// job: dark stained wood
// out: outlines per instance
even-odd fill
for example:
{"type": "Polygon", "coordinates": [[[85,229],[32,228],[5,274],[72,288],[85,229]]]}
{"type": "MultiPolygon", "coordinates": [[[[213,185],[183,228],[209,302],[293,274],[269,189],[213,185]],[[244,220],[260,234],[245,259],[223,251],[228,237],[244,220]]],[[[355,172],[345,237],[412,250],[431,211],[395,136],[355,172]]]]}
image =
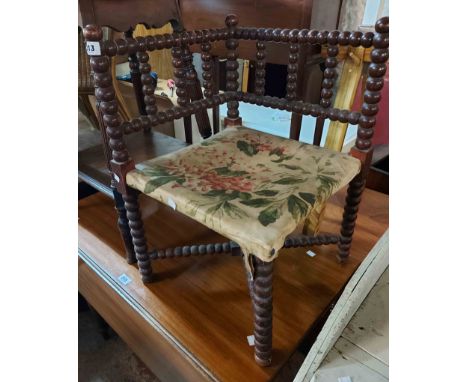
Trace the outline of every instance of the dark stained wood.
{"type": "Polygon", "coordinates": [[[126,32],[140,22],[149,28],[159,28],[165,25],[170,20],[174,27],[181,29],[181,18],[179,5],[178,1],[166,1],[159,3],[155,0],[133,0],[129,1],[115,0],[79,0],[79,5],[83,27],[91,24],[103,26],[108,26],[120,32],[126,32]]]}
{"type": "MultiPolygon", "coordinates": [[[[238,18],[234,15],[228,15],[225,20],[225,23],[228,30],[228,38],[225,43],[228,51],[227,55],[226,70],[226,90],[229,92],[236,92],[239,87],[238,77],[239,75],[237,70],[239,65],[237,61],[238,55],[237,49],[238,45],[238,41],[235,37],[236,27],[238,23],[238,18]]],[[[225,125],[233,125],[240,124],[243,122],[239,117],[239,103],[237,99],[232,99],[227,102],[227,121],[225,121],[225,125]]]]}
{"type": "MultiPolygon", "coordinates": [[[[217,57],[213,57],[213,67],[214,83],[213,94],[219,94],[219,58],[217,57]]],[[[219,132],[220,115],[219,114],[219,105],[213,107],[213,134],[215,134],[219,132]]]]}
{"type": "Polygon", "coordinates": [[[256,44],[257,50],[256,55],[255,78],[255,94],[262,97],[265,93],[265,81],[266,69],[265,71],[266,63],[266,43],[259,39],[264,38],[265,32],[261,28],[258,32],[258,36],[259,40],[256,44]]]}
{"type": "Polygon", "coordinates": [[[362,172],[351,181],[348,187],[346,201],[343,214],[343,220],[341,226],[341,237],[338,245],[339,249],[338,257],[340,261],[345,261],[348,257],[350,253],[351,244],[355,227],[355,225],[358,214],[359,205],[361,201],[361,196],[365,186],[365,178],[362,172]]]}
{"type": "MultiPolygon", "coordinates": [[[[367,45],[371,42],[361,33],[279,29],[238,28],[238,17],[230,13],[225,19],[226,29],[166,34],[145,39],[102,42],[102,30],[95,26],[87,26],[83,32],[87,41],[101,41],[102,56],[91,56],[91,65],[94,71],[97,98],[108,140],[104,139],[112,156],[110,163],[113,179],[112,183],[123,196],[135,254],[143,282],[148,283],[153,280],[151,262],[138,203],[137,193],[126,184],[126,174],[135,167],[134,160],[130,157],[122,133],[148,129],[160,123],[196,115],[202,137],[207,138],[212,133],[203,127],[198,117],[207,109],[227,102],[228,113],[225,122],[226,126],[241,124],[238,108],[240,101],[293,112],[293,116],[312,115],[319,117],[314,141],[320,143],[321,133],[320,123],[327,118],[334,121],[359,124],[357,141],[350,153],[362,162],[361,172],[349,183],[338,245],[338,259],[342,262],[348,259],[359,207],[373,150],[371,140],[376,115],[388,57],[388,18],[383,18],[376,23],[376,33],[372,42],[375,48],[372,57],[361,114],[349,111],[331,108],[339,45],[367,45]],[[238,51],[238,39],[259,40],[289,43],[288,74],[286,100],[238,91],[238,51]],[[113,85],[109,80],[109,56],[124,54],[135,55],[140,62],[141,80],[148,116],[142,116],[122,124],[118,116],[113,85]],[[305,43],[326,45],[328,54],[322,87],[320,105],[315,105],[297,100],[298,66],[300,45],[305,43]],[[173,60],[178,88],[178,106],[165,111],[157,112],[146,49],[172,48],[173,60]],[[210,73],[211,65],[209,54],[212,41],[224,41],[227,49],[226,93],[213,95],[209,85],[204,99],[197,99],[203,96],[187,90],[195,88],[197,77],[193,67],[189,44],[203,44],[203,52],[204,74],[210,73]]],[[[260,366],[270,365],[272,352],[271,343],[271,281],[272,263],[266,264],[253,259],[254,271],[250,286],[255,315],[255,359],[260,366]]],[[[292,124],[291,134],[298,140],[300,119],[295,118],[292,124]]],[[[193,246],[188,254],[196,254],[203,247],[193,246]]],[[[306,247],[309,241],[305,238],[299,244],[306,247]]],[[[263,93],[261,87],[256,93],[263,93]]]]}
{"type": "MultiPolygon", "coordinates": [[[[275,263],[273,282],[273,353],[271,366],[266,368],[258,367],[253,360],[253,348],[248,346],[246,336],[253,334],[252,311],[242,260],[239,256],[217,255],[159,260],[155,263],[157,280],[154,284],[143,285],[136,266],[129,266],[126,261],[124,248],[114,223],[113,201],[98,194],[81,200],[79,206],[79,247],[86,262],[79,265],[79,290],[87,300],[132,348],[161,381],[201,380],[232,381],[269,381],[275,376],[310,328],[333,300],[369,251],[388,226],[388,196],[365,189],[354,235],[353,248],[347,262],[340,264],[335,260],[336,248],[332,246],[314,246],[315,258],[308,257],[304,248],[283,249],[275,263]],[[133,280],[125,286],[117,278],[124,273],[133,280]]],[[[161,248],[180,246],[189,243],[207,243],[222,242],[226,239],[169,208],[146,198],[141,207],[149,247],[157,243],[161,248]]],[[[328,204],[322,227],[325,231],[335,232],[339,229],[345,193],[340,191],[328,204]]]]}
{"type": "MultiPolygon", "coordinates": [[[[110,164],[113,170],[120,169],[118,177],[113,177],[115,186],[120,193],[125,194],[128,188],[125,181],[126,172],[131,171],[134,167],[134,162],[130,158],[123,139],[123,129],[121,129],[122,122],[118,114],[118,104],[116,99],[112,81],[112,75],[110,71],[110,58],[101,55],[90,57],[91,67],[94,73],[95,91],[96,98],[99,106],[99,111],[102,116],[103,126],[109,139],[107,143],[111,153],[111,157],[110,164]]],[[[98,26],[88,26],[82,31],[86,41],[95,42],[101,41],[103,36],[102,28],[98,26]]]]}
{"type": "Polygon", "coordinates": [[[117,191],[115,187],[112,187],[113,194],[115,203],[115,208],[117,212],[118,218],[118,225],[122,238],[125,248],[126,255],[127,261],[130,264],[137,262],[135,254],[131,232],[127,215],[127,211],[124,204],[124,201],[121,194],[117,191]]]}
{"type": "Polygon", "coordinates": [[[138,201],[139,192],[135,190],[131,190],[123,195],[124,204],[126,212],[134,247],[135,255],[137,261],[139,272],[144,283],[148,283],[154,281],[154,276],[148,251],[144,228],[138,201]]]}
{"type": "Polygon", "coordinates": [[[366,89],[363,96],[364,100],[362,107],[362,116],[360,117],[356,144],[356,148],[360,150],[367,150],[371,148],[372,144],[371,139],[373,135],[373,130],[376,120],[376,115],[379,109],[378,104],[381,98],[380,94],[384,83],[384,78],[387,68],[386,62],[389,56],[388,45],[389,47],[389,19],[387,17],[378,20],[375,27],[376,31],[373,41],[374,48],[371,53],[371,63],[368,69],[368,77],[366,83],[366,89]]]}
{"type": "MultiPolygon", "coordinates": [[[[190,30],[223,27],[223,21],[226,14],[231,13],[236,14],[242,21],[242,25],[259,28],[267,28],[274,26],[281,28],[310,28],[313,0],[284,0],[280,1],[260,0],[255,2],[230,0],[226,1],[206,0],[181,0],[180,4],[183,23],[186,29],[190,30]]],[[[268,43],[268,62],[280,64],[287,64],[287,47],[268,43]]],[[[254,41],[246,41],[239,45],[239,56],[246,59],[255,60],[256,48],[254,41]]],[[[226,57],[226,49],[223,44],[213,43],[213,54],[222,57],[226,57]]],[[[338,21],[338,14],[334,18],[338,21]]]]}
{"type": "MultiPolygon", "coordinates": [[[[145,108],[145,113],[151,120],[151,117],[155,118],[158,110],[156,97],[154,93],[155,89],[154,79],[151,76],[151,66],[148,61],[149,61],[149,57],[148,53],[144,50],[139,50],[136,54],[137,61],[139,62],[139,70],[141,74],[140,78],[140,82],[142,86],[141,91],[145,108]]],[[[145,133],[151,132],[151,125],[148,123],[144,128],[145,133]]]]}
{"type": "MultiPolygon", "coordinates": [[[[195,110],[211,108],[214,105],[220,105],[226,102],[233,101],[239,101],[277,109],[291,111],[303,115],[310,115],[316,117],[328,118],[331,120],[336,120],[355,125],[358,123],[361,113],[352,111],[333,108],[328,109],[324,108],[319,105],[300,101],[289,101],[280,98],[267,96],[262,97],[251,93],[235,92],[226,92],[214,96],[210,99],[205,99],[192,102],[188,106],[174,108],[163,112],[159,112],[156,119],[149,120],[142,117],[134,118],[130,121],[124,123],[125,126],[129,125],[139,125],[149,123],[154,127],[164,123],[172,121],[183,116],[187,116],[193,114],[195,110]]],[[[133,131],[129,130],[130,134],[133,131]]]]}
{"type": "MultiPolygon", "coordinates": [[[[328,40],[327,57],[325,61],[325,68],[323,76],[320,103],[321,107],[328,108],[331,106],[331,100],[333,96],[333,88],[335,84],[334,80],[337,76],[336,67],[338,62],[337,57],[339,50],[338,45],[337,47],[339,32],[335,31],[333,32],[321,32],[315,37],[319,41],[328,40]],[[326,38],[325,35],[329,35],[326,38]]],[[[318,117],[316,121],[313,143],[315,145],[320,146],[323,130],[325,118],[318,117]]]]}
{"type": "Polygon", "coordinates": [[[252,299],[254,314],[254,322],[255,360],[261,366],[268,366],[272,363],[273,306],[273,271],[274,261],[270,262],[264,262],[254,256],[252,259],[254,273],[251,288],[252,299]]]}
{"type": "MultiPolygon", "coordinates": [[[[228,241],[221,243],[199,244],[194,244],[163,249],[159,248],[148,253],[152,259],[162,259],[178,257],[198,256],[228,253],[234,256],[241,256],[239,245],[232,241],[228,241]]],[[[286,238],[283,248],[300,247],[304,247],[312,245],[318,245],[337,244],[340,240],[340,236],[335,234],[326,234],[310,235],[291,235],[286,238]]]]}
{"type": "MultiPolygon", "coordinates": [[[[179,106],[185,106],[188,104],[189,100],[185,77],[186,73],[185,66],[184,62],[182,58],[182,49],[179,47],[174,47],[171,49],[172,57],[173,57],[172,62],[174,68],[174,72],[175,82],[176,88],[177,102],[179,106]]],[[[184,117],[184,125],[185,139],[188,144],[193,144],[191,116],[189,115],[184,117]]]]}
{"type": "Polygon", "coordinates": [[[202,54],[201,52],[202,68],[202,72],[204,92],[203,93],[206,98],[211,98],[213,95],[214,82],[213,81],[213,61],[211,53],[210,54],[211,48],[211,43],[205,33],[206,38],[205,36],[201,45],[202,54]]]}

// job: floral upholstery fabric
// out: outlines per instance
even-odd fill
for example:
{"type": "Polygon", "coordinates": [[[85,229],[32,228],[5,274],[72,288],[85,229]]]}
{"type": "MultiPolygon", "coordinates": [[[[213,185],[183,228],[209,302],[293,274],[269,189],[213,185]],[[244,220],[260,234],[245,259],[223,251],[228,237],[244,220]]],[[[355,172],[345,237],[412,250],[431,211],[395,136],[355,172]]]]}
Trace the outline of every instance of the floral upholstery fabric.
{"type": "Polygon", "coordinates": [[[127,174],[126,180],[128,185],[170,206],[239,244],[245,254],[252,254],[265,261],[271,261],[276,257],[287,235],[294,231],[314,209],[319,211],[330,196],[348,183],[360,171],[360,161],[350,156],[308,144],[282,138],[242,127],[231,127],[200,143],[189,146],[179,151],[138,164],[135,169],[127,174]]]}

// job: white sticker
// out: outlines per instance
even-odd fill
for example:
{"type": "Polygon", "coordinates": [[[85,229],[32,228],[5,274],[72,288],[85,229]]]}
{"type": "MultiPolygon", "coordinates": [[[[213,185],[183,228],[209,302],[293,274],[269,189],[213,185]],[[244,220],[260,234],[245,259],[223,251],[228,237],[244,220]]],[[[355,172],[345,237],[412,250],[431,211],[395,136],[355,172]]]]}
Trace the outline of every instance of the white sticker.
{"type": "Polygon", "coordinates": [[[251,336],[247,336],[247,339],[249,346],[254,346],[254,335],[249,335],[251,336]]]}
{"type": "Polygon", "coordinates": [[[132,282],[132,279],[124,273],[122,274],[118,277],[118,279],[123,285],[127,285],[132,282]]]}
{"type": "Polygon", "coordinates": [[[316,255],[313,251],[309,250],[305,253],[309,256],[312,257],[316,256],[316,255]]]}
{"type": "Polygon", "coordinates": [[[115,174],[114,173],[114,177],[117,182],[120,182],[120,178],[115,174]]]}
{"type": "Polygon", "coordinates": [[[172,198],[170,197],[168,197],[167,202],[168,206],[169,206],[175,210],[176,210],[176,204],[172,198]]]}
{"type": "Polygon", "coordinates": [[[347,376],[343,377],[338,377],[338,382],[352,382],[352,380],[350,376],[347,376]]]}
{"type": "Polygon", "coordinates": [[[86,50],[88,55],[91,56],[97,56],[101,55],[100,43],[96,41],[87,41],[86,44],[86,50]]]}

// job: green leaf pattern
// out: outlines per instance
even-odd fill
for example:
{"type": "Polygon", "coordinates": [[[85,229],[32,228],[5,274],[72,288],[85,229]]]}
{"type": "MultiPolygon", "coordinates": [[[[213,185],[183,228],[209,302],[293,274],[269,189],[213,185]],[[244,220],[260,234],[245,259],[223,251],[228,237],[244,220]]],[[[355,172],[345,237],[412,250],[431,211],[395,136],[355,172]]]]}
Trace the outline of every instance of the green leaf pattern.
{"type": "Polygon", "coordinates": [[[319,149],[307,144],[288,140],[244,128],[229,128],[213,137],[182,151],[143,163],[133,173],[128,184],[164,201],[159,190],[164,189],[166,193],[179,195],[178,201],[186,200],[185,212],[192,215],[202,210],[207,219],[229,218],[234,220],[254,218],[264,227],[270,226],[287,215],[297,223],[304,219],[317,203],[322,203],[341,186],[344,175],[353,167],[357,170],[357,165],[351,160],[342,160],[344,155],[330,151],[319,149]]]}

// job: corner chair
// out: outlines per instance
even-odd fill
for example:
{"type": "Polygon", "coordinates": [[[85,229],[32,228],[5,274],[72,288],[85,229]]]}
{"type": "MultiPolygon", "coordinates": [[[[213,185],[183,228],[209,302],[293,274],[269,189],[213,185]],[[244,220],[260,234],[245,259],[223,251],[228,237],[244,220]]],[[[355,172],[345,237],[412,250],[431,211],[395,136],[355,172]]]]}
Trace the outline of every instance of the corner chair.
{"type": "Polygon", "coordinates": [[[95,94],[100,104],[102,119],[107,136],[105,147],[111,154],[112,175],[118,190],[122,194],[135,253],[127,254],[129,263],[137,263],[143,282],[148,283],[158,280],[153,271],[152,260],[183,256],[214,254],[230,252],[243,257],[254,314],[255,360],[261,366],[270,366],[272,353],[272,286],[274,261],[282,248],[318,245],[337,245],[337,259],[344,262],[348,258],[360,201],[373,152],[372,139],[389,52],[389,18],[377,20],[374,33],[306,30],[289,30],[239,27],[236,15],[227,15],[224,28],[150,36],[137,39],[129,38],[103,42],[100,26],[88,25],[83,31],[87,44],[94,47],[90,60],[96,86],[95,94]],[[320,126],[325,119],[358,125],[356,142],[349,155],[290,139],[282,138],[243,127],[238,108],[241,102],[317,117],[320,126]],[[212,136],[203,126],[198,126],[204,141],[163,156],[135,164],[127,150],[124,135],[168,121],[185,117],[226,102],[228,110],[224,130],[212,136]],[[139,193],[144,193],[184,214],[228,238],[227,243],[188,245],[181,247],[148,249],[138,201],[139,193]],[[372,48],[361,112],[331,108],[339,47],[346,46],[372,48]],[[110,69],[111,58],[116,55],[136,55],[141,73],[146,115],[123,122],[118,114],[110,69]],[[301,102],[296,96],[299,47],[303,44],[325,45],[327,49],[320,104],[301,102]],[[147,51],[171,48],[179,105],[162,113],[157,110],[147,51]],[[331,195],[347,184],[347,193],[340,233],[292,234],[314,209],[323,205],[331,195]],[[286,99],[264,96],[265,83],[265,42],[289,44],[289,58],[286,99]],[[257,65],[255,94],[238,91],[237,50],[239,40],[257,40],[257,65]],[[186,86],[197,73],[185,71],[183,53],[191,44],[201,44],[204,98],[191,102],[186,86]],[[227,91],[220,94],[213,94],[213,77],[210,51],[213,42],[224,41],[227,51],[227,91]]]}

